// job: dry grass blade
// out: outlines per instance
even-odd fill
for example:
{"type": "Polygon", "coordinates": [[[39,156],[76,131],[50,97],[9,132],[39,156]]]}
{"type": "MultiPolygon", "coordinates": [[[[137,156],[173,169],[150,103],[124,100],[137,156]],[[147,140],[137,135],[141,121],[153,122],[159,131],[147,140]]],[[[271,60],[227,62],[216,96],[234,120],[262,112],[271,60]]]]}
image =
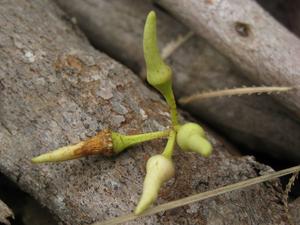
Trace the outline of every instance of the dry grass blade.
{"type": "Polygon", "coordinates": [[[292,225],[294,224],[290,214],[289,211],[289,206],[288,202],[289,192],[290,192],[293,185],[299,174],[299,172],[297,172],[293,173],[293,174],[289,180],[288,185],[287,183],[286,188],[283,196],[283,200],[284,208],[288,218],[290,224],[292,225]]]}
{"type": "Polygon", "coordinates": [[[166,59],[171,55],[181,46],[188,40],[193,36],[193,32],[189,31],[186,35],[182,36],[181,35],[179,36],[174,40],[170,42],[162,49],[162,53],[161,54],[163,59],[166,59]]]}
{"type": "Polygon", "coordinates": [[[287,175],[292,173],[296,173],[300,171],[300,166],[296,166],[290,168],[257,177],[253,178],[233,184],[222,187],[209,191],[197,194],[184,198],[159,205],[148,210],[140,216],[137,216],[132,213],[115,218],[102,222],[97,222],[91,225],[110,225],[124,223],[135,219],[140,217],[152,215],[161,212],[179,207],[199,201],[220,195],[229,192],[236,190],[242,189],[253,185],[272,180],[279,177],[287,175]]]}
{"type": "Polygon", "coordinates": [[[275,93],[286,92],[294,89],[297,87],[278,87],[274,86],[270,87],[263,86],[261,87],[245,87],[229,89],[219,90],[200,93],[195,94],[187,97],[180,98],[179,101],[180,103],[185,104],[198,100],[203,100],[205,99],[218,97],[231,96],[238,95],[236,96],[245,95],[257,94],[268,93],[268,94],[275,93]]]}

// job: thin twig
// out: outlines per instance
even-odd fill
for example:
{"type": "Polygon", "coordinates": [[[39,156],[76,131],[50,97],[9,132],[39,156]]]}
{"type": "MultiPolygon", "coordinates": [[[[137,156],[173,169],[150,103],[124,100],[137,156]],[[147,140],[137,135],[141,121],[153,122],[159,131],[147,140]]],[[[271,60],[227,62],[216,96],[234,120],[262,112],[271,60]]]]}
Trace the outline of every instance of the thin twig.
{"type": "Polygon", "coordinates": [[[297,87],[281,87],[273,86],[271,87],[264,86],[260,87],[245,87],[229,89],[219,90],[200,93],[195,94],[187,97],[183,97],[179,99],[179,103],[185,104],[189,103],[193,101],[203,100],[205,99],[218,97],[231,96],[238,95],[236,96],[247,95],[257,94],[268,93],[268,94],[275,93],[286,92],[294,89],[297,87]]]}
{"type": "Polygon", "coordinates": [[[193,203],[206,199],[210,198],[229,192],[236,190],[245,188],[253,185],[272,180],[276,178],[300,171],[300,165],[286,169],[257,177],[253,178],[233,184],[222,187],[216,189],[201,193],[197,194],[184,198],[159,205],[148,210],[144,213],[138,216],[134,215],[133,213],[124,215],[116,218],[110,219],[106,221],[93,223],[92,225],[111,225],[123,223],[136,219],[141,217],[148,216],[168,210],[172,209],[193,203]]]}
{"type": "Polygon", "coordinates": [[[170,41],[162,50],[161,55],[163,59],[166,59],[171,55],[181,46],[188,40],[192,37],[194,33],[191,31],[188,32],[188,33],[184,35],[185,36],[180,35],[174,40],[170,41]]]}
{"type": "Polygon", "coordinates": [[[283,196],[283,200],[284,208],[290,224],[292,225],[295,223],[292,220],[292,219],[289,213],[289,207],[288,200],[289,194],[293,185],[294,185],[294,183],[298,176],[299,172],[295,172],[290,178],[288,184],[287,183],[286,188],[283,196]]]}

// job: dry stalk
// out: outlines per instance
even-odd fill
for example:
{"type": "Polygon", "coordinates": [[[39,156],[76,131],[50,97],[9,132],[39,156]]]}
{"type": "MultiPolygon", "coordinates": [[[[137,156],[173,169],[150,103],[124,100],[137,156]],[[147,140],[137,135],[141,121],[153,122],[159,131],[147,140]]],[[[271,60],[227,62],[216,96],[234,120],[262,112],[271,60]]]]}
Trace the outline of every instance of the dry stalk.
{"type": "Polygon", "coordinates": [[[289,194],[293,185],[299,174],[299,171],[294,173],[293,174],[290,178],[288,184],[287,183],[286,188],[282,199],[284,206],[285,211],[288,218],[290,224],[293,225],[294,225],[294,223],[289,212],[289,207],[288,200],[289,194]]]}
{"type": "Polygon", "coordinates": [[[170,41],[162,50],[161,55],[163,59],[167,59],[169,57],[180,47],[194,35],[195,34],[191,31],[188,32],[188,33],[184,35],[185,36],[180,35],[174,40],[170,41]]]}
{"type": "Polygon", "coordinates": [[[295,89],[298,87],[285,87],[269,86],[271,87],[266,86],[263,86],[259,87],[243,87],[230,89],[226,89],[220,90],[197,93],[193,95],[187,97],[183,97],[179,99],[179,103],[183,104],[187,104],[194,101],[209,99],[210,98],[223,97],[227,96],[228,97],[235,96],[248,95],[257,94],[259,95],[264,93],[269,94],[278,94],[284,92],[290,91],[295,89]]]}
{"type": "Polygon", "coordinates": [[[121,216],[102,222],[96,222],[91,225],[111,225],[123,223],[136,219],[141,217],[148,216],[179,207],[190,204],[207,199],[223,194],[236,190],[242,189],[250,186],[268,181],[293,173],[298,173],[300,170],[300,165],[286,169],[257,177],[253,178],[233,184],[232,184],[212,190],[190,196],[188,197],[162,204],[145,211],[142,215],[137,216],[132,213],[121,216]]]}

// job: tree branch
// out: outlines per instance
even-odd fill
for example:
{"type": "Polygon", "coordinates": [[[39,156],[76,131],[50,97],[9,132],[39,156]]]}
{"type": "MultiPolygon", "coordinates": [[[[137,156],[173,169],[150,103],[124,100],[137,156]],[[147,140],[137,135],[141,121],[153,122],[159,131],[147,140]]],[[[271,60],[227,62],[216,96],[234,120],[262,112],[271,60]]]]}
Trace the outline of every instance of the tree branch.
{"type": "MultiPolygon", "coordinates": [[[[217,49],[228,57],[238,66],[248,73],[244,73],[250,80],[259,85],[265,84],[271,86],[291,86],[300,85],[300,68],[299,64],[300,52],[300,41],[297,37],[276,21],[254,1],[243,0],[201,1],[194,0],[190,1],[184,1],[158,0],[157,2],[166,9],[171,12],[184,23],[190,27],[194,32],[203,37],[217,49]]],[[[294,113],[299,121],[300,117],[300,91],[299,90],[283,95],[273,96],[294,113]]]]}

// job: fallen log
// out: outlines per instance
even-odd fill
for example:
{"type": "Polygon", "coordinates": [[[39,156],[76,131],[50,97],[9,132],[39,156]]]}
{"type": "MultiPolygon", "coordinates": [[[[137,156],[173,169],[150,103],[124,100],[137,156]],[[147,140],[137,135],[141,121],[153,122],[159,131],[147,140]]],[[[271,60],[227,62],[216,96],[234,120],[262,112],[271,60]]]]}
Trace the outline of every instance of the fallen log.
{"type": "MultiPolygon", "coordinates": [[[[76,142],[94,134],[99,130],[107,128],[127,134],[165,129],[170,124],[168,109],[157,94],[147,89],[132,72],[105,55],[92,48],[78,29],[65,20],[65,16],[52,1],[41,0],[10,0],[0,5],[0,37],[1,43],[0,60],[0,156],[0,171],[16,183],[19,187],[33,196],[66,224],[89,224],[97,220],[103,220],[123,214],[133,209],[141,192],[146,160],[150,156],[162,151],[164,141],[156,141],[132,148],[115,158],[92,157],[55,164],[32,165],[30,161],[32,157],[61,146],[76,142]]],[[[278,180],[224,195],[198,203],[173,210],[166,213],[140,219],[129,224],[199,224],[203,223],[250,224],[279,224],[287,221],[280,199],[283,194],[278,180]]],[[[234,148],[208,129],[208,136],[214,147],[214,153],[209,159],[204,159],[194,154],[183,153],[177,150],[174,158],[177,173],[176,177],[165,186],[159,197],[160,203],[253,177],[272,169],[256,162],[250,157],[237,157],[227,153],[234,148]]]]}
{"type": "MultiPolygon", "coordinates": [[[[207,100],[200,102],[196,101],[182,106],[195,115],[208,122],[236,142],[256,152],[264,152],[273,157],[300,162],[300,127],[298,122],[286,112],[286,110],[269,96],[262,96],[247,96],[207,100]]],[[[78,24],[94,45],[140,73],[144,65],[142,50],[142,36],[144,19],[148,12],[155,8],[147,1],[135,1],[131,0],[117,1],[84,1],[74,0],[66,1],[56,0],[59,4],[70,16],[75,18],[78,24]]],[[[201,91],[254,85],[245,77],[250,75],[244,74],[225,57],[212,47],[202,38],[194,36],[169,57],[169,62],[174,70],[174,85],[175,93],[178,97],[187,96],[201,91]]],[[[165,47],[169,42],[180,36],[184,36],[189,32],[187,28],[159,9],[155,9],[158,14],[158,30],[161,49],[165,47]]]]}
{"type": "MultiPolygon", "coordinates": [[[[300,56],[300,40],[272,17],[265,11],[254,1],[245,0],[241,1],[237,0],[233,1],[226,0],[222,1],[181,1],[159,0],[156,2],[172,13],[195,32],[199,35],[203,37],[217,49],[232,60],[236,65],[249,73],[245,73],[248,79],[259,85],[280,86],[296,86],[300,85],[300,68],[298,60],[300,56]]],[[[274,97],[283,105],[292,111],[298,122],[300,118],[300,90],[293,91],[283,95],[278,95],[274,97]]]]}

